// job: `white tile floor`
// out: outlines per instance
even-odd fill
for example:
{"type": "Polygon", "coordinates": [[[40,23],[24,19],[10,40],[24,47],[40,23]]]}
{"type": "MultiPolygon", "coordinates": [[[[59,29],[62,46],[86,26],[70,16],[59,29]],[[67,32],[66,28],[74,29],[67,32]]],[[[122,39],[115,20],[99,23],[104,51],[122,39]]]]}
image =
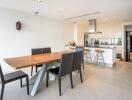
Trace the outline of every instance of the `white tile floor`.
{"type": "Polygon", "coordinates": [[[4,99],[2,100],[132,100],[132,65],[131,63],[121,62],[117,62],[117,63],[114,68],[106,68],[104,67],[87,64],[86,63],[85,68],[83,71],[83,78],[84,82],[81,84],[79,75],[78,73],[74,73],[73,78],[74,85],[74,89],[71,89],[69,79],[69,77],[64,78],[62,81],[62,95],[60,98],[58,90],[58,86],[57,79],[51,82],[51,80],[48,88],[45,87],[45,80],[42,84],[40,88],[39,92],[35,97],[29,96],[26,95],[26,87],[22,88],[20,88],[20,86],[19,81],[8,84],[5,88],[4,99]]]}

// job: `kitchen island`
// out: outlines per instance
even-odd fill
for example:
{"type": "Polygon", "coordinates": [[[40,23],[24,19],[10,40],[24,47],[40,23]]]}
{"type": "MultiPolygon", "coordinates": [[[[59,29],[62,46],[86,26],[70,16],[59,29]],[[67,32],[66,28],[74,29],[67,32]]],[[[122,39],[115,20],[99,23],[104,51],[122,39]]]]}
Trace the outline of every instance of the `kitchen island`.
{"type": "Polygon", "coordinates": [[[86,60],[86,55],[84,55],[85,62],[86,61],[90,61],[90,63],[104,65],[107,67],[108,65],[108,67],[112,67],[116,62],[116,47],[112,47],[102,46],[86,46],[88,47],[80,46],[70,46],[66,45],[68,51],[69,50],[73,50],[77,47],[84,47],[84,50],[88,50],[88,52],[89,50],[88,55],[89,53],[92,59],[92,63],[89,59],[88,57],[86,60]],[[99,63],[97,63],[97,55],[95,54],[97,54],[95,50],[101,50],[105,51],[101,54],[103,54],[104,62],[106,64],[103,64],[103,61],[99,60],[99,63]]]}
{"type": "MultiPolygon", "coordinates": [[[[104,51],[103,54],[105,66],[112,67],[116,62],[116,47],[101,47],[87,46],[89,47],[85,47],[83,48],[87,50],[88,48],[89,52],[90,56],[91,54],[92,62],[90,63],[95,63],[96,64],[97,59],[95,50],[103,50],[104,51]]],[[[99,63],[101,64],[102,62],[100,59],[99,63]]]]}

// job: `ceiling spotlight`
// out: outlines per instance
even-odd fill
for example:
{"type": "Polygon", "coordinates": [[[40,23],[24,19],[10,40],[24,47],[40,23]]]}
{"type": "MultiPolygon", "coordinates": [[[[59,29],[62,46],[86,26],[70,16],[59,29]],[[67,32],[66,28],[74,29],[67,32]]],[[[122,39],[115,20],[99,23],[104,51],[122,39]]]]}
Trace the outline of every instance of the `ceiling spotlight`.
{"type": "Polygon", "coordinates": [[[37,11],[34,12],[37,17],[39,13],[38,11],[37,11]]]}

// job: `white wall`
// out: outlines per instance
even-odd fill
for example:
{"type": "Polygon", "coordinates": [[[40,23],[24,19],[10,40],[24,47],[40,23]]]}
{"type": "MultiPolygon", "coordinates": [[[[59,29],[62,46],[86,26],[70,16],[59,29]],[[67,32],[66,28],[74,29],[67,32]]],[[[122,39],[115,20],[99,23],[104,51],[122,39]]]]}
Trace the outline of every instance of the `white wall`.
{"type": "Polygon", "coordinates": [[[3,70],[6,72],[11,70],[9,66],[5,64],[2,60],[3,58],[16,56],[29,55],[30,53],[31,48],[44,47],[51,47],[52,49],[52,51],[64,50],[65,47],[64,46],[68,40],[73,40],[73,24],[71,24],[61,21],[43,17],[35,16],[28,14],[10,10],[0,8],[0,58],[3,70]],[[16,27],[15,25],[16,21],[21,21],[22,23],[22,29],[21,31],[17,31],[15,27],[16,27]]]}
{"type": "Polygon", "coordinates": [[[77,36],[77,44],[82,45],[84,44],[84,33],[88,31],[88,23],[86,22],[87,23],[83,22],[81,23],[77,23],[78,26],[76,27],[78,28],[77,33],[78,31],[77,36]]]}
{"type": "Polygon", "coordinates": [[[73,23],[74,25],[74,41],[77,42],[77,38],[78,34],[77,35],[78,31],[78,27],[77,23],[73,23]]]}

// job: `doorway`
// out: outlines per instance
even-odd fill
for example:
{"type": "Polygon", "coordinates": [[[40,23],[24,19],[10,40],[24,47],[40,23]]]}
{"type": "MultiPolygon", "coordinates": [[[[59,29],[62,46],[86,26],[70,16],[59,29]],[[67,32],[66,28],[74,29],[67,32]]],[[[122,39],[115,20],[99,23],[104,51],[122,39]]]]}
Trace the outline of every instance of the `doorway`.
{"type": "Polygon", "coordinates": [[[131,61],[130,57],[130,53],[132,53],[132,31],[126,31],[126,61],[131,61]]]}

